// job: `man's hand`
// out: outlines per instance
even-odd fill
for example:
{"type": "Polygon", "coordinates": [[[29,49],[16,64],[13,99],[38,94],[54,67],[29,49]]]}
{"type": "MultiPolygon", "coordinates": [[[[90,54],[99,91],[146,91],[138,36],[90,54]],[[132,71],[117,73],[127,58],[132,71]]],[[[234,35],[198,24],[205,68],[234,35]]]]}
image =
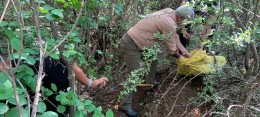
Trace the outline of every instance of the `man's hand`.
{"type": "Polygon", "coordinates": [[[199,50],[203,50],[204,46],[204,44],[202,44],[199,46],[199,50]]]}
{"type": "Polygon", "coordinates": [[[187,58],[190,58],[191,57],[190,53],[184,53],[181,55],[187,58]]]}
{"type": "Polygon", "coordinates": [[[183,31],[183,37],[186,39],[190,39],[191,37],[189,33],[185,31],[184,33],[183,31]]]}
{"type": "Polygon", "coordinates": [[[106,77],[101,77],[101,78],[94,80],[91,86],[91,89],[97,88],[97,87],[101,88],[105,86],[107,84],[108,80],[106,77]]]}

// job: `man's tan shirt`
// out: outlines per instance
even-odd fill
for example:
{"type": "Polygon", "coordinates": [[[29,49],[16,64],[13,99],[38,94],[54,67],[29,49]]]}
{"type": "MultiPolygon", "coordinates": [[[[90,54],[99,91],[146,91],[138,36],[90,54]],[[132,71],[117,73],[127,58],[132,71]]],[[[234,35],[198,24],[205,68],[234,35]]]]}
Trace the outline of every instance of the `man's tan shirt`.
{"type": "MultiPolygon", "coordinates": [[[[176,20],[175,11],[169,8],[165,8],[165,9],[160,10],[151,14],[150,14],[143,19],[137,22],[134,26],[129,29],[127,33],[133,40],[139,48],[139,49],[143,50],[144,47],[149,48],[156,42],[161,42],[160,40],[154,37],[154,34],[159,33],[164,35],[163,43],[164,43],[169,54],[173,55],[174,54],[178,51],[178,45],[181,44],[179,38],[178,34],[176,32],[177,27],[176,20]]],[[[186,49],[182,46],[180,49],[186,49]]]]}

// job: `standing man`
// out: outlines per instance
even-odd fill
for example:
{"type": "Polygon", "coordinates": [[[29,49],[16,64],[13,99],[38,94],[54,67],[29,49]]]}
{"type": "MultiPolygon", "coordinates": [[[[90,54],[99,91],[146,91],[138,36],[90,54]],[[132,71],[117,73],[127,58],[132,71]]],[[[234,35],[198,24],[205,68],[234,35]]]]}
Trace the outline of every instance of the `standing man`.
{"type": "MultiPolygon", "coordinates": [[[[175,10],[168,8],[163,9],[148,15],[143,19],[137,22],[134,26],[129,29],[122,39],[119,47],[122,55],[127,67],[129,75],[132,70],[137,70],[140,66],[142,51],[145,48],[149,48],[156,43],[163,42],[169,54],[178,58],[185,57],[189,57],[190,55],[189,53],[180,42],[178,34],[176,33],[177,25],[181,25],[182,21],[185,19],[191,20],[195,15],[193,8],[184,4],[175,10]],[[164,39],[159,39],[154,36],[158,32],[163,35],[164,39]]],[[[132,96],[133,95],[129,94],[122,104],[119,106],[119,110],[125,113],[129,117],[136,117],[137,113],[132,108],[132,96]]],[[[145,82],[157,85],[159,84],[155,81],[156,63],[157,62],[153,62],[150,69],[150,72],[145,82]]]]}

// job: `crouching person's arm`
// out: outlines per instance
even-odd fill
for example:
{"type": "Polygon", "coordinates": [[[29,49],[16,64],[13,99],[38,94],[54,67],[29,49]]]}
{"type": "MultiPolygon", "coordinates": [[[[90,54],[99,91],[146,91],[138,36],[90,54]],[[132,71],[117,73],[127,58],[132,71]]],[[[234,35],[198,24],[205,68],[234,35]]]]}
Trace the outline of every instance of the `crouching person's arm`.
{"type": "Polygon", "coordinates": [[[107,84],[108,80],[106,77],[102,77],[98,79],[92,81],[92,79],[88,78],[85,74],[80,67],[75,64],[74,63],[73,68],[75,75],[75,77],[78,81],[92,89],[97,88],[101,88],[105,86],[107,84]]]}

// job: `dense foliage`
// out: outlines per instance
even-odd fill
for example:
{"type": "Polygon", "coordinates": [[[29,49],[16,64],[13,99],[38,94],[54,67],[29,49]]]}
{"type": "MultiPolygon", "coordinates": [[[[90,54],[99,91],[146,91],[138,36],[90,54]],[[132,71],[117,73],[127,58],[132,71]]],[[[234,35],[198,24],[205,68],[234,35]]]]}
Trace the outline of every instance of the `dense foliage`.
{"type": "MultiPolygon", "coordinates": [[[[58,112],[63,113],[65,109],[64,105],[73,105],[76,107],[74,111],[75,116],[84,116],[91,114],[96,117],[104,116],[109,117],[115,116],[110,109],[102,111],[102,107],[97,107],[89,100],[80,98],[76,92],[76,83],[74,80],[72,71],[70,73],[71,87],[67,92],[56,92],[58,86],[52,85],[52,89],[40,88],[41,80],[43,76],[43,72],[41,68],[35,75],[32,69],[27,66],[29,64],[35,64],[36,61],[41,60],[45,57],[50,56],[55,59],[61,58],[65,59],[71,71],[72,64],[77,63],[85,70],[88,75],[94,78],[103,75],[108,76],[111,82],[117,81],[117,78],[124,77],[124,70],[121,69],[123,65],[117,52],[117,47],[121,37],[123,36],[127,29],[146,14],[163,8],[170,7],[174,9],[181,4],[181,0],[163,0],[161,1],[153,0],[49,0],[1,0],[0,7],[0,46],[1,50],[5,56],[1,56],[1,60],[6,57],[19,60],[15,68],[11,68],[6,72],[0,72],[0,116],[5,116],[9,117],[18,116],[58,116],[53,112],[45,112],[46,106],[42,101],[44,97],[56,93],[60,94],[55,98],[63,104],[57,107],[58,112]],[[31,101],[27,91],[29,88],[36,92],[39,91],[44,92],[44,96],[36,95],[37,98],[31,101]]],[[[212,54],[220,54],[224,56],[228,59],[228,65],[217,73],[207,76],[204,80],[206,86],[202,91],[198,93],[199,98],[194,102],[197,106],[207,102],[215,102],[210,111],[202,114],[209,115],[259,116],[260,112],[259,105],[260,101],[259,88],[260,84],[259,69],[259,61],[260,17],[260,0],[221,0],[221,8],[212,10],[217,11],[217,18],[214,23],[216,27],[214,31],[212,39],[205,42],[212,54]]],[[[192,22],[186,22],[192,24],[193,36],[189,49],[198,47],[199,33],[207,19],[197,16],[192,22]]],[[[165,57],[159,62],[161,67],[170,66],[172,59],[165,57]]],[[[139,76],[133,73],[132,77],[137,80],[132,82],[140,83],[140,76],[145,75],[143,73],[139,76]]],[[[122,93],[135,90],[134,88],[128,87],[122,93]]],[[[204,5],[200,7],[206,7],[210,10],[213,9],[204,5]]],[[[156,48],[150,52],[157,52],[156,48]]],[[[178,68],[169,68],[173,71],[178,68]]]]}

